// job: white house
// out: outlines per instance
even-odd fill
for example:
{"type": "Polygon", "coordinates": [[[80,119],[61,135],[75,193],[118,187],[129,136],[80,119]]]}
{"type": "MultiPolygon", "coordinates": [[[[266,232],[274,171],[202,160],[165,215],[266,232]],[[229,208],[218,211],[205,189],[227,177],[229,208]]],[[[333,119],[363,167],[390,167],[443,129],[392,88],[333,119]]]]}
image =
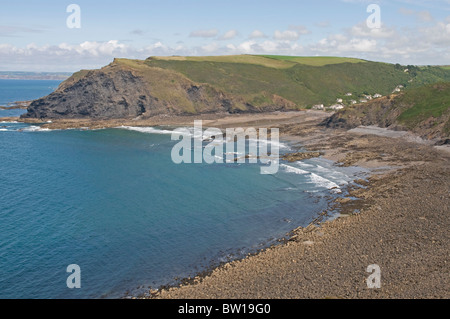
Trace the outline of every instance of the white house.
{"type": "Polygon", "coordinates": [[[337,101],[337,103],[343,103],[343,99],[338,98],[337,101]]]}
{"type": "Polygon", "coordinates": [[[366,99],[361,99],[360,102],[362,103],[366,103],[369,101],[366,99]]]}
{"type": "Polygon", "coordinates": [[[377,93],[377,94],[374,95],[373,98],[381,98],[382,96],[382,95],[377,93]]]}
{"type": "Polygon", "coordinates": [[[357,104],[357,101],[353,100],[350,101],[350,102],[352,105],[357,104]]]}
{"type": "Polygon", "coordinates": [[[329,108],[329,109],[334,110],[339,110],[344,109],[344,106],[340,104],[333,104],[335,105],[331,105],[329,108]]]}
{"type": "Polygon", "coordinates": [[[347,93],[346,96],[352,96],[352,93],[347,93]]]}
{"type": "Polygon", "coordinates": [[[323,110],[325,109],[323,104],[317,104],[319,105],[315,105],[311,108],[314,110],[323,110]]]}

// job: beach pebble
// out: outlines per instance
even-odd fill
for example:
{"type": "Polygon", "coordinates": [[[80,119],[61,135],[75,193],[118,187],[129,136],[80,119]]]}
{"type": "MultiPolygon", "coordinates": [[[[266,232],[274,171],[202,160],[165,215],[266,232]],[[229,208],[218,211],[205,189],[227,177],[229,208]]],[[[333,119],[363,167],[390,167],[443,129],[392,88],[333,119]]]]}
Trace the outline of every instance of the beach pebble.
{"type": "Polygon", "coordinates": [[[303,244],[307,246],[311,246],[315,244],[314,243],[313,241],[304,241],[303,244]]]}

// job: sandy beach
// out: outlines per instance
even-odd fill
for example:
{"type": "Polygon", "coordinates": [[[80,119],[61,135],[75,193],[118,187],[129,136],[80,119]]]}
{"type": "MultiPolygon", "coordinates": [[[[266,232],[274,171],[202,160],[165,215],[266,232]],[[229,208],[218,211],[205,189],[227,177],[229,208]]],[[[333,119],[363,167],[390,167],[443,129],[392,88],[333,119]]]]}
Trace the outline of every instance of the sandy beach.
{"type": "Polygon", "coordinates": [[[204,119],[204,127],[279,127],[283,139],[296,143],[307,151],[318,152],[324,157],[344,166],[358,166],[371,169],[372,175],[368,181],[359,181],[364,187],[349,190],[351,198],[332,203],[330,209],[339,209],[340,217],[330,220],[318,221],[305,228],[296,228],[288,242],[269,248],[255,255],[226,264],[205,274],[185,280],[185,284],[152,292],[150,298],[177,299],[243,298],[286,299],[309,298],[450,298],[449,253],[450,156],[449,147],[438,147],[407,132],[396,132],[372,127],[355,129],[350,131],[330,129],[318,125],[331,114],[318,111],[282,113],[165,117],[128,121],[119,120],[107,121],[62,120],[44,124],[48,129],[115,127],[119,126],[192,125],[194,120],[204,119]],[[379,265],[381,272],[381,289],[368,289],[366,281],[370,274],[366,270],[368,265],[379,265]]]}

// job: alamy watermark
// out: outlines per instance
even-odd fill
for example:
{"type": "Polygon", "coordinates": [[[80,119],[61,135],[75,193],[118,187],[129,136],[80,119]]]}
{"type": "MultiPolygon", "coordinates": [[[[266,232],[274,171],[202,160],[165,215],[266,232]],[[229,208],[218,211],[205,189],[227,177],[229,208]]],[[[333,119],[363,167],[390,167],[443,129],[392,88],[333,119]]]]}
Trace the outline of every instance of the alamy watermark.
{"type": "Polygon", "coordinates": [[[258,130],[254,128],[227,128],[224,134],[219,128],[209,128],[203,131],[203,125],[202,121],[194,121],[194,130],[193,134],[188,128],[182,128],[175,130],[172,134],[172,140],[182,140],[173,147],[171,154],[172,161],[177,164],[186,163],[190,164],[193,163],[197,164],[204,163],[208,164],[219,163],[259,163],[264,164],[261,168],[261,174],[277,174],[279,167],[279,129],[275,128],[270,129],[270,140],[269,137],[269,131],[266,127],[258,130]],[[210,142],[205,146],[202,144],[206,142],[210,142]]]}
{"type": "Polygon", "coordinates": [[[371,275],[367,278],[366,282],[369,289],[380,289],[381,287],[381,270],[380,266],[376,264],[372,264],[367,267],[366,272],[371,273],[371,275]]]}
{"type": "Polygon", "coordinates": [[[369,29],[380,29],[381,27],[381,9],[379,5],[377,4],[370,4],[367,8],[367,12],[372,14],[366,19],[366,24],[369,29]]]}
{"type": "Polygon", "coordinates": [[[67,27],[71,29],[77,28],[77,29],[81,28],[81,9],[79,5],[75,4],[69,4],[71,5],[67,6],[66,11],[67,13],[71,13],[67,18],[66,23],[67,27]]]}
{"type": "Polygon", "coordinates": [[[72,264],[67,267],[66,272],[71,273],[68,277],[66,281],[66,284],[69,289],[73,289],[75,288],[80,289],[81,287],[81,269],[79,265],[75,264],[72,264]]]}

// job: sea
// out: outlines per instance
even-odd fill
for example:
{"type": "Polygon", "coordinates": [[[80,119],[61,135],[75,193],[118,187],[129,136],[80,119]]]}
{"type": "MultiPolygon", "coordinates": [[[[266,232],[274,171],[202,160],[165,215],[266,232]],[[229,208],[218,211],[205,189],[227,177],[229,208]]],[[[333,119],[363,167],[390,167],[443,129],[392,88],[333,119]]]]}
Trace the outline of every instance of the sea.
{"type": "MultiPolygon", "coordinates": [[[[3,120],[0,124],[0,299],[52,299],[127,298],[147,293],[162,286],[179,284],[180,279],[194,276],[224,263],[278,244],[292,229],[310,224],[337,197],[346,195],[346,190],[356,179],[365,178],[368,172],[356,167],[344,168],[320,157],[293,163],[280,161],[278,174],[261,175],[261,164],[227,162],[211,164],[175,164],[171,158],[171,151],[177,142],[171,139],[172,127],[124,127],[96,130],[47,130],[36,124],[26,124],[3,120]],[[81,288],[69,288],[68,283],[72,272],[68,265],[79,265],[78,280],[81,288]]],[[[0,80],[0,105],[43,97],[58,87],[59,81],[29,80],[0,80]]],[[[291,152],[298,147],[286,141],[279,141],[280,153],[291,152]]],[[[0,110],[0,117],[17,116],[25,110],[0,110]]]]}

